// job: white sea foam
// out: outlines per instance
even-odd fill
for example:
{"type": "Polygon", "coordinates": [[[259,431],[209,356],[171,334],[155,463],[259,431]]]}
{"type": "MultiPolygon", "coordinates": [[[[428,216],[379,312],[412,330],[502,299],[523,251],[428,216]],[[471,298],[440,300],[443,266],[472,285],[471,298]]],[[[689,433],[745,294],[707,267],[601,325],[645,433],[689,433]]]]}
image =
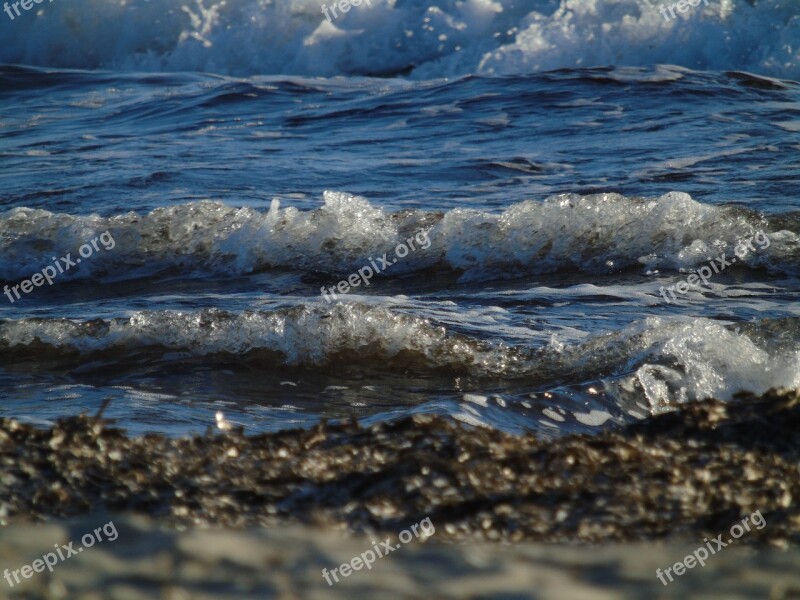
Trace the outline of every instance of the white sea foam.
{"type": "Polygon", "coordinates": [[[616,381],[614,387],[634,389],[636,397],[643,393],[655,410],[701,398],[716,397],[727,401],[740,391],[764,392],[772,387],[797,388],[800,384],[800,340],[798,326],[800,322],[795,317],[781,322],[792,341],[787,344],[779,344],[755,334],[767,321],[743,327],[727,326],[713,319],[695,318],[675,321],[661,318],[650,318],[630,326],[620,333],[630,353],[626,364],[635,367],[635,372],[616,381]]]}
{"type": "MultiPolygon", "coordinates": [[[[503,379],[515,386],[540,386],[565,380],[602,383],[605,393],[629,406],[642,399],[655,411],[681,403],[713,396],[727,401],[740,391],[764,392],[771,387],[800,387],[800,319],[794,317],[733,326],[713,319],[651,317],[633,323],[619,331],[597,335],[573,344],[551,343],[539,347],[511,346],[457,334],[427,319],[405,315],[388,308],[348,302],[328,307],[318,303],[289,309],[235,313],[212,310],[190,313],[170,311],[137,312],[127,318],[81,322],[59,319],[29,319],[0,321],[0,355],[4,362],[19,360],[75,360],[77,356],[122,369],[133,368],[141,356],[160,356],[160,360],[179,364],[191,355],[213,361],[222,355],[234,356],[253,365],[338,370],[355,365],[384,372],[413,372],[417,374],[466,374],[477,381],[503,379]]],[[[465,393],[461,406],[487,407],[490,401],[484,394],[465,393]]],[[[592,412],[580,416],[580,423],[600,422],[604,414],[592,412]]]]}
{"type": "Polygon", "coordinates": [[[331,24],[322,16],[322,0],[160,0],[83,0],[54,2],[9,21],[4,13],[4,42],[0,50],[0,62],[49,66],[156,71],[194,70],[239,75],[265,74],[332,75],[411,73],[413,77],[437,77],[479,73],[523,73],[557,68],[614,64],[636,66],[671,63],[695,69],[740,70],[800,80],[800,22],[794,0],[713,0],[668,23],[657,10],[664,0],[532,0],[526,3],[503,0],[444,0],[434,3],[427,0],[377,0],[352,9],[331,24]]]}
{"type": "MultiPolygon", "coordinates": [[[[431,268],[460,271],[464,280],[478,280],[573,270],[588,273],[609,273],[632,267],[647,272],[695,268],[726,252],[730,258],[738,241],[760,230],[769,235],[770,247],[739,260],[735,265],[795,274],[800,260],[800,237],[796,231],[770,229],[770,223],[758,214],[735,207],[722,207],[698,203],[685,193],[673,192],[656,199],[626,197],[616,194],[566,195],[515,204],[499,213],[457,208],[446,213],[417,211],[389,212],[370,204],[367,199],[338,192],[326,192],[322,208],[302,212],[274,201],[269,211],[231,207],[217,202],[205,201],[157,209],[146,215],[131,213],[109,217],[68,215],[18,207],[0,215],[0,279],[14,281],[49,264],[52,256],[65,255],[101,232],[109,229],[116,243],[114,250],[96,255],[90,264],[82,264],[72,276],[119,280],[170,269],[200,276],[212,273],[244,274],[275,267],[329,274],[348,274],[387,252],[390,258],[397,244],[425,230],[431,242],[429,249],[421,248],[387,270],[386,275],[392,277],[431,268]]],[[[782,221],[797,230],[791,216],[782,221]]]]}

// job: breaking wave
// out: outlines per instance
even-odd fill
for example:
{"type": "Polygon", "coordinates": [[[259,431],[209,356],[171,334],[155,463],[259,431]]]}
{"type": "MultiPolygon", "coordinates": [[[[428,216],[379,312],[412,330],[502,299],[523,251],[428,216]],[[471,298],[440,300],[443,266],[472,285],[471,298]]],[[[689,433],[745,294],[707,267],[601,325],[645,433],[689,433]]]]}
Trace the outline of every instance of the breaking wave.
{"type": "Polygon", "coordinates": [[[533,0],[525,3],[502,0],[444,0],[433,3],[426,0],[370,0],[329,22],[323,17],[320,0],[158,0],[83,0],[76,2],[57,0],[7,22],[5,13],[4,45],[0,46],[0,62],[53,67],[145,71],[201,71],[233,75],[277,74],[323,76],[348,75],[407,75],[426,78],[472,74],[519,74],[551,69],[604,65],[631,66],[674,64],[694,69],[750,71],[769,76],[800,79],[800,20],[794,0],[713,0],[666,21],[659,10],[663,0],[533,0]]]}
{"type": "Polygon", "coordinates": [[[550,389],[570,381],[598,382],[607,394],[620,400],[644,400],[652,410],[711,396],[726,399],[743,390],[760,393],[772,387],[800,387],[800,318],[794,317],[733,325],[710,319],[650,317],[633,323],[619,331],[592,336],[573,345],[554,341],[536,348],[493,343],[449,331],[445,326],[389,308],[350,302],[327,307],[316,303],[281,310],[234,313],[213,309],[195,312],[141,311],[124,318],[80,322],[66,319],[25,319],[0,321],[0,361],[5,364],[36,362],[79,366],[82,371],[113,366],[115,371],[134,368],[142,361],[159,361],[178,365],[191,359],[230,363],[234,358],[247,368],[309,368],[340,372],[353,367],[386,372],[412,372],[418,375],[466,375],[476,380],[503,380],[509,384],[550,389]]]}
{"type": "Polygon", "coordinates": [[[565,195],[515,204],[498,214],[472,209],[455,209],[445,212],[413,210],[390,212],[372,205],[364,198],[338,192],[325,192],[323,206],[310,212],[284,207],[275,199],[268,211],[231,207],[218,202],[203,201],[154,210],[146,215],[130,213],[108,217],[59,214],[40,209],[16,208],[0,215],[0,280],[17,281],[51,263],[52,257],[75,253],[82,244],[108,230],[115,240],[114,248],[100,252],[64,276],[114,281],[171,271],[199,277],[215,274],[245,274],[268,269],[289,269],[312,273],[346,275],[386,254],[392,257],[396,247],[412,237],[427,236],[429,244],[419,246],[380,275],[394,276],[434,269],[456,272],[469,281],[568,271],[600,275],[637,267],[648,274],[660,270],[690,270],[724,254],[732,256],[739,241],[762,232],[770,239],[768,247],[753,246],[735,265],[790,274],[796,274],[800,257],[800,223],[795,213],[766,217],[743,207],[704,205],[684,193],[672,192],[654,200],[613,194],[565,195]]]}

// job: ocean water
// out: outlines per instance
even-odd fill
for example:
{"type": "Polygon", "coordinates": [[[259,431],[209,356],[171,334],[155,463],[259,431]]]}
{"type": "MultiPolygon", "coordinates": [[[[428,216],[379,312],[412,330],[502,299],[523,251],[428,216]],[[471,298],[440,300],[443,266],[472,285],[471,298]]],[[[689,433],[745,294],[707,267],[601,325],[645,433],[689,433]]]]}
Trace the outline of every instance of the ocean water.
{"type": "Polygon", "coordinates": [[[324,417],[374,422],[417,412],[444,414],[469,424],[549,437],[613,427],[711,395],[730,400],[738,391],[800,386],[800,197],[800,4],[794,1],[710,1],[666,22],[656,2],[642,0],[450,1],[371,1],[328,23],[314,0],[230,0],[223,2],[52,0],[12,19],[0,13],[0,238],[0,414],[40,424],[108,404],[105,414],[134,433],[206,431],[218,414],[251,432],[311,426],[324,417]]]}

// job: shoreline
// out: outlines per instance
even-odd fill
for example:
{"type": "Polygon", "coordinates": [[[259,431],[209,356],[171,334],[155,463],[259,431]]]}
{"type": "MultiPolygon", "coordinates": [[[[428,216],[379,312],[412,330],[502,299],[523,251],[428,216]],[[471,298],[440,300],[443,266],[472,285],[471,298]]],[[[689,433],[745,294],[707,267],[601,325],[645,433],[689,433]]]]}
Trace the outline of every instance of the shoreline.
{"type": "Polygon", "coordinates": [[[784,547],[800,540],[800,513],[792,501],[800,495],[800,445],[795,434],[800,424],[800,391],[771,391],[760,397],[744,394],[729,404],[714,400],[692,403],[617,431],[540,441],[534,435],[516,436],[485,429],[472,429],[441,417],[419,415],[361,429],[356,423],[321,424],[313,428],[247,436],[240,431],[173,439],[157,435],[131,437],[102,419],[85,416],[63,418],[47,431],[6,418],[0,420],[0,520],[1,524],[69,518],[101,511],[146,516],[168,527],[270,527],[304,524],[355,532],[395,532],[428,516],[436,527],[436,541],[479,541],[590,543],[662,539],[676,534],[712,538],[758,510],[768,525],[748,532],[738,543],[784,547]]]}

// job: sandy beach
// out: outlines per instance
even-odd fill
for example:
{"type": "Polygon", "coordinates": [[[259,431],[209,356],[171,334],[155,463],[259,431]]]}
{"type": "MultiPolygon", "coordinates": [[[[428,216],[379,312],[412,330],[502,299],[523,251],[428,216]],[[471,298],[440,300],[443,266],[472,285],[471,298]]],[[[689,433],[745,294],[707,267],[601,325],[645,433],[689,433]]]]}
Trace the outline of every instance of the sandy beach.
{"type": "Polygon", "coordinates": [[[87,551],[56,567],[53,573],[38,574],[11,590],[5,583],[0,589],[0,598],[108,600],[242,600],[273,598],[283,600],[371,599],[376,598],[459,600],[465,599],[612,600],[696,599],[701,600],[780,600],[800,597],[800,552],[740,547],[725,548],[702,568],[696,567],[665,587],[654,572],[688,555],[703,540],[691,539],[661,543],[605,544],[585,547],[523,543],[510,546],[487,543],[413,543],[374,564],[371,570],[360,570],[328,587],[320,571],[345,562],[371,547],[370,538],[345,536],[341,532],[305,527],[258,528],[246,531],[203,530],[166,533],[147,521],[108,515],[64,523],[33,526],[14,525],[4,530],[0,544],[0,560],[3,565],[29,563],[56,543],[65,544],[111,516],[119,529],[119,540],[87,551]]]}

